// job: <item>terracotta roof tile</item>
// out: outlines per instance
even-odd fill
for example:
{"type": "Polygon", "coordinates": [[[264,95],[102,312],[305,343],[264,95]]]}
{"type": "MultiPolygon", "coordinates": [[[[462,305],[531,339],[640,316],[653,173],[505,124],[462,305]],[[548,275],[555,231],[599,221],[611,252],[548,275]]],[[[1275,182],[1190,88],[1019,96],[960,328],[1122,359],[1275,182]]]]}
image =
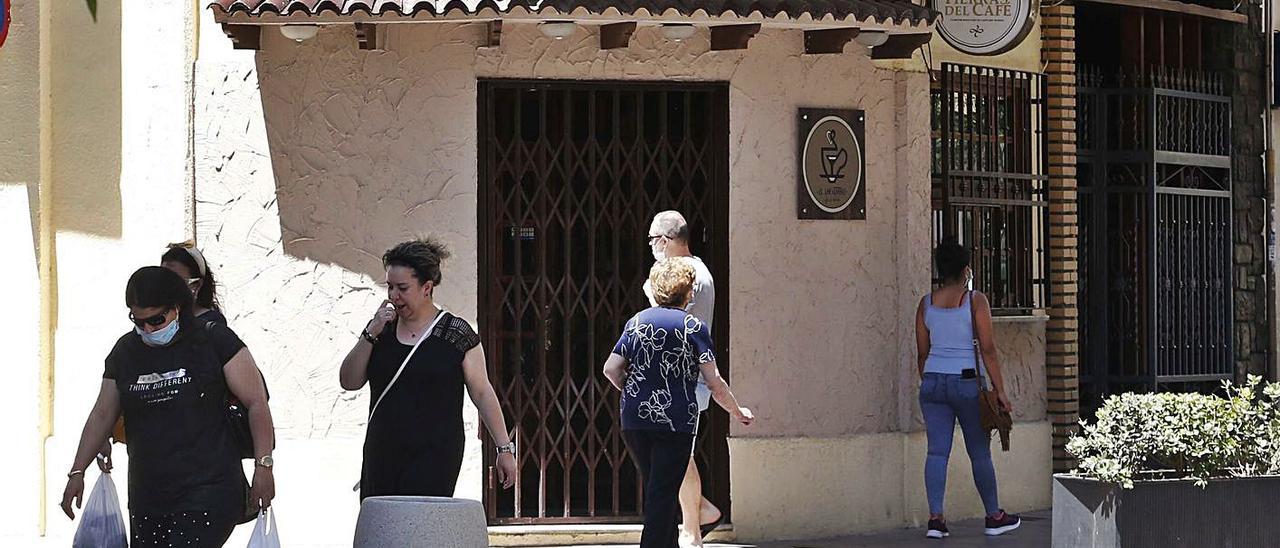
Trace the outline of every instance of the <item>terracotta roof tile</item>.
{"type": "Polygon", "coordinates": [[[772,19],[781,15],[794,19],[807,16],[813,19],[831,18],[836,20],[853,19],[863,21],[869,18],[881,23],[891,20],[895,23],[930,24],[938,17],[937,12],[907,0],[508,0],[345,0],[214,0],[208,7],[226,13],[244,13],[254,16],[269,13],[284,15],[301,14],[317,15],[324,14],[348,15],[359,12],[372,15],[395,14],[410,16],[424,12],[434,15],[458,13],[472,14],[486,11],[505,13],[518,9],[533,13],[551,13],[570,14],[578,10],[598,15],[612,8],[623,14],[645,12],[656,15],[674,11],[686,16],[702,11],[711,16],[734,14],[740,17],[748,17],[755,13],[772,19]]]}

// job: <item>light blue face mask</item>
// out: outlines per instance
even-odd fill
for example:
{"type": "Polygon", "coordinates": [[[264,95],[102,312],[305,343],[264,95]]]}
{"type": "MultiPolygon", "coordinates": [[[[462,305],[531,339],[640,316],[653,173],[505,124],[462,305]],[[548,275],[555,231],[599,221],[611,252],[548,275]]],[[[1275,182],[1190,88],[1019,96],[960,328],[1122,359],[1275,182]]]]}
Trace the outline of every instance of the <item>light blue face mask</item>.
{"type": "Polygon", "coordinates": [[[148,333],[138,327],[134,327],[137,333],[148,346],[156,347],[165,346],[171,343],[179,329],[179,320],[176,318],[166,327],[152,333],[148,333]]]}

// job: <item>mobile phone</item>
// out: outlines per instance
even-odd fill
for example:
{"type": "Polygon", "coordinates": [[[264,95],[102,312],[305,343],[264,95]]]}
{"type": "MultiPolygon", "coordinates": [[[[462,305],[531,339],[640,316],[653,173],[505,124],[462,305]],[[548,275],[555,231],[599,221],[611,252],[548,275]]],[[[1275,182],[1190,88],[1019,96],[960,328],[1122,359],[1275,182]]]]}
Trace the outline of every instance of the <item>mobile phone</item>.
{"type": "Polygon", "coordinates": [[[961,379],[969,379],[976,378],[977,374],[976,369],[971,368],[967,369],[963,369],[961,375],[961,379]]]}

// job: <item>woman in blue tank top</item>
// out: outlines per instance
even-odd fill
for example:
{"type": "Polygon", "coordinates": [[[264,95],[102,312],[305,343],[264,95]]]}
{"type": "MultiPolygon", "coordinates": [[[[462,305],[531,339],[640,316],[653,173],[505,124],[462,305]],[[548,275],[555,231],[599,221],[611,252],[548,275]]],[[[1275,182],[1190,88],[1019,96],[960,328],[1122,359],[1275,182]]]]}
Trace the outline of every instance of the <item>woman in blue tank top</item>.
{"type": "Polygon", "coordinates": [[[944,283],[920,301],[916,317],[917,365],[921,380],[919,399],[926,427],[928,451],[925,466],[925,482],[930,511],[927,538],[943,538],[949,536],[943,509],[947,469],[956,422],[960,424],[971,463],[974,480],[987,513],[985,533],[990,536],[1001,535],[1020,526],[1020,517],[1005,512],[999,507],[995,472],[991,453],[989,432],[982,427],[979,406],[979,366],[984,377],[989,378],[1000,405],[1007,410],[1013,410],[1006,396],[993,335],[990,304],[984,294],[969,289],[972,276],[969,251],[951,239],[937,246],[935,262],[944,283]]]}

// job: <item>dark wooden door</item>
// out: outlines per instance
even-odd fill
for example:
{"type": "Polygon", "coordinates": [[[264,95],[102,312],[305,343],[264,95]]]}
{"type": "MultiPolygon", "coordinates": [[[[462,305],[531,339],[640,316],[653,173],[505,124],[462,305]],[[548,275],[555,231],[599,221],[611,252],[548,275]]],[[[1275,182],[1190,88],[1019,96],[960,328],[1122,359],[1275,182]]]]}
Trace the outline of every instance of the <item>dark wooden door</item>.
{"type": "MultiPolygon", "coordinates": [[[[637,522],[642,511],[642,484],[620,436],[618,413],[619,394],[599,372],[626,320],[648,305],[641,289],[653,260],[645,238],[653,214],[670,208],[683,212],[691,226],[693,252],[706,260],[718,286],[714,335],[722,373],[728,373],[728,87],[722,84],[548,82],[495,80],[479,82],[479,147],[480,321],[492,379],[518,446],[519,478],[514,490],[498,490],[492,468],[487,469],[485,497],[492,524],[535,523],[637,522]]],[[[712,412],[712,436],[704,454],[709,465],[703,489],[718,506],[728,509],[727,415],[717,409],[712,412]]]]}

